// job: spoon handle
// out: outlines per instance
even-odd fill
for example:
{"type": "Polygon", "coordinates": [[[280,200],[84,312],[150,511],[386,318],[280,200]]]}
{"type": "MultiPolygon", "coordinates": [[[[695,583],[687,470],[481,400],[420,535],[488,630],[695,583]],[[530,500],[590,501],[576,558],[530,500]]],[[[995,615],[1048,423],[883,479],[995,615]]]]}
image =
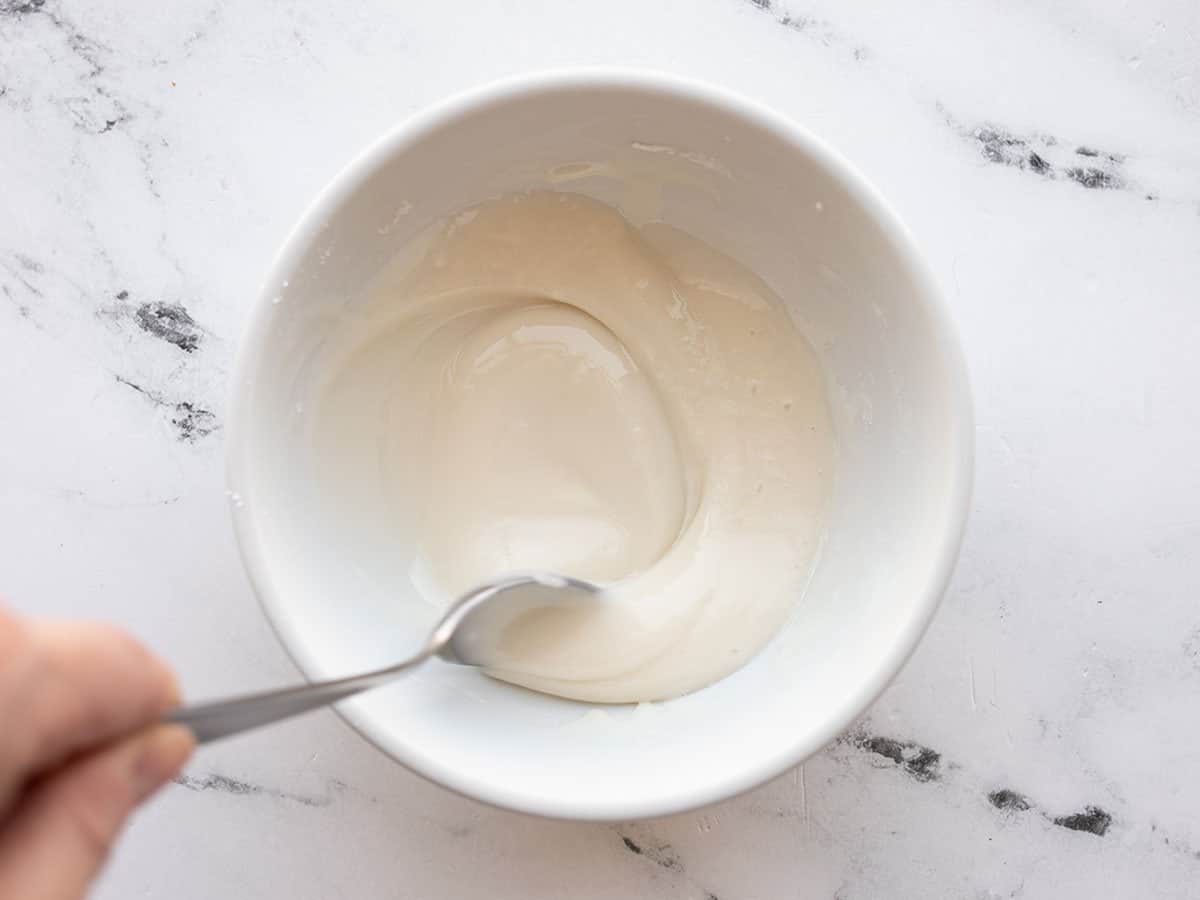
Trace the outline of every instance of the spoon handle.
{"type": "Polygon", "coordinates": [[[354,676],[183,707],[173,710],[164,717],[164,721],[187,726],[193,733],[198,744],[202,744],[282,720],[338,701],[387,682],[396,676],[426,660],[429,654],[421,654],[400,664],[354,676]]]}

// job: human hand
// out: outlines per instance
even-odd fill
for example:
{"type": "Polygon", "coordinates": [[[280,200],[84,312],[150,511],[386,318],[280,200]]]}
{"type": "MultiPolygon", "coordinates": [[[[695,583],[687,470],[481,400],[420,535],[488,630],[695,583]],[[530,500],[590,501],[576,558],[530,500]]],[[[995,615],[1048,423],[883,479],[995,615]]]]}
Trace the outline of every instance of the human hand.
{"type": "Polygon", "coordinates": [[[129,635],[108,626],[93,623],[28,620],[0,610],[0,900],[73,900],[84,895],[130,811],[180,770],[195,745],[190,732],[179,726],[158,724],[162,714],[179,701],[172,672],[129,635]]]}

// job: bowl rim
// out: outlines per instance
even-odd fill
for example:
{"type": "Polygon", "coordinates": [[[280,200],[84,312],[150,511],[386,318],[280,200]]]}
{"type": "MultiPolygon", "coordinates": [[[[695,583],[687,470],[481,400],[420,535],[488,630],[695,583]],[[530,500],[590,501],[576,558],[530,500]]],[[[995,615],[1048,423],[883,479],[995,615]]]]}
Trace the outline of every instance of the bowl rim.
{"type": "MultiPolygon", "coordinates": [[[[237,350],[229,391],[225,457],[227,493],[248,497],[251,484],[245,476],[250,462],[243,427],[249,412],[247,389],[271,328],[274,289],[292,274],[329,216],[397,154],[439,129],[496,103],[549,92],[621,89],[711,105],[772,133],[815,161],[854,198],[884,231],[913,276],[918,303],[924,306],[951,397],[950,463],[946,475],[950,485],[942,535],[935,556],[934,573],[921,597],[913,599],[906,621],[890,647],[833,716],[801,738],[785,744],[756,767],[716,773],[704,786],[649,800],[629,798],[599,805],[553,796],[537,796],[445,766],[437,758],[396,744],[362,710],[333,707],[338,716],[378,749],[422,777],[469,798],[504,809],[551,818],[609,822],[681,813],[728,799],[763,784],[804,761],[845,731],[882,693],[914,651],[938,607],[952,575],[965,530],[973,485],[974,451],[973,407],[966,364],[947,302],[907,226],[866,178],[831,146],[792,119],[755,100],[701,80],[656,70],[618,67],[579,67],[536,71],[499,79],[452,95],[400,121],[354,156],[316,196],[283,240],[250,307],[237,350]]],[[[252,500],[231,511],[237,548],[260,606],[288,656],[309,681],[317,668],[280,600],[258,534],[252,500]]]]}

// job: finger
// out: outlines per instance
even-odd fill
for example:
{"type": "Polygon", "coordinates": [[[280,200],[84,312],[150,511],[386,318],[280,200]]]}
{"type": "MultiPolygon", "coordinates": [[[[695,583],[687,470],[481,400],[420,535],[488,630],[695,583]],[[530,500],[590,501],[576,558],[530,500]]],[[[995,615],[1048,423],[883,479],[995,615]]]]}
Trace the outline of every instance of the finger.
{"type": "Polygon", "coordinates": [[[9,616],[0,621],[0,722],[4,722],[4,739],[0,741],[0,815],[15,799],[24,781],[56,766],[75,753],[130,733],[152,722],[177,702],[178,692],[170,670],[127,633],[99,623],[31,621],[9,616]]]}
{"type": "Polygon", "coordinates": [[[124,820],[134,807],[180,770],[195,745],[190,732],[178,725],[157,725],[81,757],[39,781],[21,798],[7,827],[0,834],[0,898],[37,898],[41,900],[71,900],[81,897],[108,854],[124,820]]]}

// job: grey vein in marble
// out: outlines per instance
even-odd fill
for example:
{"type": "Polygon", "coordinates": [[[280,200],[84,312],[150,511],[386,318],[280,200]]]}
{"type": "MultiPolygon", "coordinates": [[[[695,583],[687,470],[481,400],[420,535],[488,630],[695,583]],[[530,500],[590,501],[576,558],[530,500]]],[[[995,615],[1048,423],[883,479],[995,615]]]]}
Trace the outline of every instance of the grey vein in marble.
{"type": "Polygon", "coordinates": [[[717,894],[698,883],[687,869],[681,856],[672,844],[655,838],[646,826],[635,823],[628,823],[613,830],[620,839],[622,847],[630,854],[646,861],[670,876],[697,890],[704,900],[720,900],[717,894]]]}
{"type": "Polygon", "coordinates": [[[0,268],[30,296],[21,300],[14,296],[8,284],[0,283],[0,289],[16,308],[21,318],[30,320],[32,311],[28,300],[42,298],[44,294],[40,288],[34,284],[31,278],[43,274],[44,268],[39,262],[20,252],[12,252],[7,261],[0,256],[0,268]]]}
{"type": "Polygon", "coordinates": [[[670,843],[651,843],[644,840],[639,842],[628,835],[617,831],[625,849],[637,856],[643,857],[657,866],[672,872],[683,872],[683,866],[679,856],[670,843]]]}
{"type": "Polygon", "coordinates": [[[136,383],[119,375],[114,375],[116,381],[128,387],[142,395],[156,407],[162,409],[168,415],[170,424],[174,426],[181,441],[188,443],[195,443],[219,430],[220,426],[213,412],[191,401],[172,401],[157,392],[136,383]]]}
{"type": "Polygon", "coordinates": [[[794,14],[782,8],[772,0],[746,0],[754,7],[772,16],[781,26],[802,34],[826,47],[844,46],[849,49],[854,60],[860,62],[868,58],[870,52],[864,47],[857,44],[823,18],[794,14]]]}
{"type": "MultiPolygon", "coordinates": [[[[139,304],[132,314],[134,321],[145,332],[176,347],[186,353],[194,353],[199,347],[204,333],[185,307],[179,304],[152,301],[139,304]]],[[[118,294],[118,300],[125,300],[129,296],[125,290],[118,294]]]]}
{"type": "Polygon", "coordinates": [[[38,11],[44,7],[46,0],[0,0],[0,15],[5,15],[17,17],[23,16],[38,11]]]}
{"type": "Polygon", "coordinates": [[[994,807],[1003,811],[1018,812],[1023,812],[1032,808],[1032,804],[1024,795],[1009,789],[999,789],[988,794],[988,800],[994,807]]]}
{"type": "Polygon", "coordinates": [[[1105,810],[1097,806],[1089,805],[1079,812],[1065,815],[1052,816],[1038,810],[1036,806],[1028,797],[1014,790],[1004,788],[990,792],[987,796],[989,803],[998,810],[1015,815],[1032,811],[1036,812],[1053,825],[1075,831],[1090,833],[1103,838],[1113,821],[1113,816],[1105,810]]]}
{"type": "Polygon", "coordinates": [[[210,791],[237,796],[264,796],[308,807],[321,808],[331,806],[336,798],[347,790],[347,784],[337,779],[331,778],[326,781],[327,789],[325,794],[316,795],[295,793],[248,782],[216,773],[210,773],[203,776],[195,776],[180,774],[173,779],[174,783],[190,791],[197,792],[206,792],[210,791]]]}
{"type": "MultiPolygon", "coordinates": [[[[1145,190],[1127,171],[1128,157],[1122,153],[1098,149],[1086,142],[1062,142],[1052,135],[1041,133],[1024,133],[1003,127],[985,118],[973,126],[965,126],[937,102],[937,111],[957,134],[974,145],[981,156],[989,162],[1024,171],[1047,180],[1067,181],[1089,190],[1140,190],[1148,201],[1158,200],[1158,190],[1145,190]]],[[[823,18],[790,12],[777,0],[745,0],[754,8],[770,15],[781,25],[815,40],[823,46],[849,48],[856,63],[872,57],[868,49],[823,18]]]]}
{"type": "Polygon", "coordinates": [[[131,115],[125,103],[96,80],[106,72],[101,56],[112,51],[85,34],[56,8],[48,6],[45,0],[7,0],[6,5],[0,7],[0,13],[17,19],[32,18],[36,15],[48,21],[55,30],[60,33],[70,53],[84,65],[85,69],[79,81],[89,89],[81,95],[76,94],[61,98],[61,106],[70,114],[75,128],[88,133],[102,134],[129,120],[131,115]]]}
{"type": "MultiPolygon", "coordinates": [[[[866,721],[836,741],[834,745],[847,745],[872,756],[874,767],[880,767],[880,759],[892,763],[883,767],[897,768],[919,783],[940,782],[943,778],[942,754],[917,742],[896,739],[872,734],[866,721]]],[[[1059,815],[1053,815],[1043,811],[1026,795],[1010,788],[999,788],[986,793],[986,799],[992,807],[1010,816],[1033,812],[1049,823],[1068,830],[1087,833],[1102,837],[1107,833],[1114,820],[1112,814],[1099,806],[1090,804],[1081,811],[1059,815]]]]}
{"type": "MultiPolygon", "coordinates": [[[[6,14],[10,20],[32,27],[31,22],[46,22],[65,47],[67,55],[50,54],[57,68],[68,69],[72,59],[82,69],[61,82],[26,80],[22,86],[26,92],[23,96],[15,96],[8,102],[26,111],[32,110],[34,97],[42,90],[49,91],[43,98],[51,107],[65,113],[73,129],[83,135],[101,136],[124,131],[132,144],[146,190],[156,200],[163,198],[153,164],[155,145],[168,146],[164,138],[125,128],[140,117],[157,118],[162,112],[144,101],[118,94],[117,79],[109,76],[108,59],[115,55],[112,48],[87,34],[65,13],[61,3],[51,4],[44,0],[2,0],[8,5],[0,7],[0,15],[6,14]]],[[[75,152],[82,165],[87,164],[81,149],[75,152]]],[[[4,94],[9,93],[11,85],[5,85],[4,94]]],[[[0,77],[6,74],[0,64],[0,77]]]]}
{"type": "Polygon", "coordinates": [[[862,730],[855,730],[840,739],[848,742],[857,748],[868,752],[891,762],[917,781],[921,783],[940,780],[941,775],[941,754],[925,746],[909,741],[900,741],[892,738],[869,734],[862,730]]]}
{"type": "Polygon", "coordinates": [[[1084,144],[1064,144],[1052,135],[1032,133],[1020,134],[991,123],[965,128],[952,116],[941,109],[948,124],[963,138],[974,145],[983,159],[995,164],[1021,170],[1049,180],[1067,180],[1087,189],[1108,190],[1130,188],[1134,186],[1125,171],[1126,156],[1115,152],[1097,149],[1084,144]]]}

